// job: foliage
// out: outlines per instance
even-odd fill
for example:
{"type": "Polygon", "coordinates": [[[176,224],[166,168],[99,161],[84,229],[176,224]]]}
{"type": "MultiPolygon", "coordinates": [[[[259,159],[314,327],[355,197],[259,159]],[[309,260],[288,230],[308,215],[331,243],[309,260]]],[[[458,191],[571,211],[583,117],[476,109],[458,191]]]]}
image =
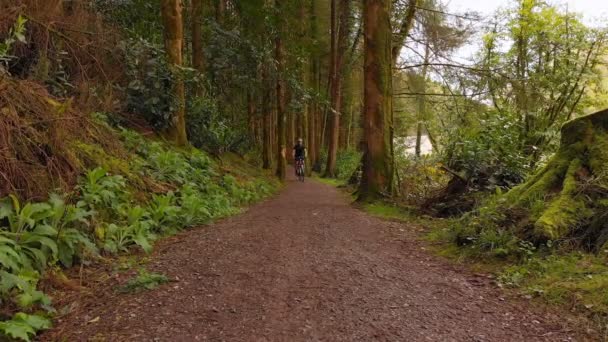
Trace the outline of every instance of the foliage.
{"type": "Polygon", "coordinates": [[[336,160],[336,177],[341,180],[348,180],[355,171],[359,165],[361,160],[362,153],[358,151],[354,150],[342,150],[338,152],[336,160]]]}
{"type": "MultiPolygon", "coordinates": [[[[348,149],[344,150],[338,150],[336,158],[336,176],[340,181],[344,181],[348,180],[358,167],[360,163],[361,159],[362,153],[356,150],[348,149]]],[[[325,167],[327,163],[327,150],[322,150],[319,157],[319,166],[325,167]]]]}
{"type": "Polygon", "coordinates": [[[497,71],[481,76],[481,88],[491,93],[491,100],[495,108],[504,115],[512,113],[517,115],[510,115],[512,126],[505,128],[515,130],[519,135],[518,140],[522,151],[531,155],[534,161],[538,161],[544,153],[552,149],[557,139],[557,131],[562,124],[576,115],[583,114],[583,104],[588,107],[594,100],[588,97],[588,88],[595,88],[600,75],[597,67],[606,51],[606,30],[584,26],[578,15],[551,4],[537,0],[514,1],[515,5],[497,13],[494,26],[488,27],[483,38],[483,47],[479,56],[479,64],[484,68],[497,71]],[[509,46],[503,50],[501,46],[509,46]]]}
{"type": "Polygon", "coordinates": [[[187,117],[189,123],[188,127],[189,139],[193,145],[199,148],[204,149],[216,155],[220,155],[227,152],[245,152],[251,145],[247,132],[241,129],[242,125],[236,125],[228,118],[224,112],[220,111],[217,101],[204,97],[197,97],[191,104],[187,117]]]}
{"type": "Polygon", "coordinates": [[[174,76],[170,71],[162,45],[153,43],[143,38],[132,38],[121,42],[121,49],[125,59],[125,71],[129,81],[126,87],[126,106],[128,111],[142,115],[151,125],[158,129],[164,129],[169,125],[172,112],[175,108],[174,100],[171,94],[171,89],[174,76]]]}
{"type": "Polygon", "coordinates": [[[448,181],[446,173],[440,169],[441,163],[437,160],[438,156],[422,156],[418,158],[402,153],[400,149],[397,149],[398,153],[395,159],[396,169],[398,173],[399,195],[399,200],[410,205],[419,205],[442,189],[448,181]]]}
{"type": "Polygon", "coordinates": [[[485,190],[494,191],[495,187],[509,188],[522,182],[529,172],[530,159],[520,147],[518,126],[513,123],[514,119],[512,115],[499,112],[491,111],[485,115],[485,119],[480,120],[478,125],[472,125],[456,128],[454,132],[447,138],[442,156],[446,165],[451,169],[459,172],[468,180],[470,185],[479,190],[485,190]]]}
{"type": "Polygon", "coordinates": [[[0,41],[0,75],[3,70],[3,63],[11,59],[10,51],[14,43],[19,42],[26,43],[25,32],[26,28],[25,26],[27,19],[20,15],[15,22],[13,27],[9,30],[8,35],[4,40],[5,41],[0,41]]]}
{"type": "Polygon", "coordinates": [[[160,0],[140,0],[124,1],[102,0],[94,0],[95,8],[104,15],[109,20],[126,31],[133,38],[145,37],[151,42],[158,44],[162,43],[162,28],[160,14],[160,0]]]}
{"type": "Polygon", "coordinates": [[[124,285],[119,288],[120,292],[128,293],[139,292],[145,290],[150,290],[154,289],[159,286],[168,282],[169,280],[165,275],[156,273],[152,273],[143,269],[138,272],[137,277],[131,279],[124,285]]]}
{"type": "Polygon", "coordinates": [[[35,336],[37,331],[47,329],[51,327],[51,323],[49,319],[36,315],[29,315],[22,312],[15,314],[11,320],[0,322],[0,333],[9,338],[22,340],[25,341],[31,341],[31,338],[35,336]]]}

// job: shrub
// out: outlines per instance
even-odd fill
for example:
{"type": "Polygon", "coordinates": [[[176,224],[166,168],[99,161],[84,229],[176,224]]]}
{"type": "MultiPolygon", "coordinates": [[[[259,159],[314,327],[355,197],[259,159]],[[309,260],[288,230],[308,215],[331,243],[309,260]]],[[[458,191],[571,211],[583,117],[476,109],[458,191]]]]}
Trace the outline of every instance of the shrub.
{"type": "Polygon", "coordinates": [[[130,79],[126,89],[126,105],[129,112],[141,114],[151,125],[158,129],[163,129],[169,125],[174,107],[174,101],[171,90],[174,77],[171,72],[167,63],[164,50],[160,44],[152,43],[142,38],[132,38],[121,43],[120,47],[123,52],[126,64],[126,76],[130,79]]]}

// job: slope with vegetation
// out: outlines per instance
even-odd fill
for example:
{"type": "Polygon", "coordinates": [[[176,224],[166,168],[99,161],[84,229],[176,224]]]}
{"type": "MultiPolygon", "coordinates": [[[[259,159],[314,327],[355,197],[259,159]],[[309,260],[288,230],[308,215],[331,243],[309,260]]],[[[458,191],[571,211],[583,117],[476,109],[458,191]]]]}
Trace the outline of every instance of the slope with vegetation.
{"type": "MultiPolygon", "coordinates": [[[[155,134],[148,124],[133,115],[138,109],[131,106],[136,103],[146,109],[162,107],[152,94],[139,93],[132,73],[142,55],[151,51],[126,49],[119,32],[107,24],[87,5],[57,1],[1,2],[1,24],[7,33],[0,48],[0,174],[3,180],[0,184],[0,318],[0,338],[30,340],[38,330],[49,328],[56,309],[51,298],[39,288],[49,289],[49,284],[71,285],[61,269],[79,265],[93,265],[104,258],[140,250],[150,253],[155,240],[188,228],[203,225],[223,217],[239,213],[244,206],[268,196],[278,189],[278,183],[251,164],[229,154],[218,155],[217,149],[227,153],[237,150],[210,144],[206,152],[189,146],[179,148],[155,134]],[[130,91],[125,92],[121,85],[130,80],[130,91]],[[122,69],[123,62],[133,69],[122,69]]],[[[156,58],[162,59],[162,50],[157,50],[156,58]]]]}

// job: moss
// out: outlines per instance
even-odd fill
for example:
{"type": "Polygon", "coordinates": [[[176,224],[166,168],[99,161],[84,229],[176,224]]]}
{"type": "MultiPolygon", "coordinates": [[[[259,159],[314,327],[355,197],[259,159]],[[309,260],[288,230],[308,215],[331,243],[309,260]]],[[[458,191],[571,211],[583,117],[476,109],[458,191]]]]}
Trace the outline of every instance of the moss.
{"type": "Polygon", "coordinates": [[[366,204],[364,208],[366,212],[378,217],[390,219],[403,220],[407,220],[412,217],[409,212],[400,207],[380,202],[376,202],[374,203],[366,204]]]}
{"type": "Polygon", "coordinates": [[[589,148],[589,166],[593,174],[598,175],[602,175],[606,176],[608,173],[608,133],[602,132],[604,134],[596,134],[592,143],[589,148]]]}
{"type": "Polygon", "coordinates": [[[534,233],[537,238],[554,240],[565,237],[570,231],[579,226],[583,221],[596,215],[598,204],[603,199],[577,194],[581,187],[581,177],[600,180],[608,173],[608,111],[604,111],[576,119],[566,123],[562,129],[562,138],[560,148],[553,158],[544,167],[525,183],[513,189],[504,196],[511,208],[518,207],[523,208],[529,211],[528,219],[534,222],[534,233]],[[543,209],[541,200],[548,200],[543,209]]]}
{"type": "Polygon", "coordinates": [[[131,156],[125,159],[120,158],[107,154],[106,152],[101,146],[79,142],[75,144],[76,151],[80,158],[86,164],[96,166],[100,166],[109,171],[115,174],[121,174],[131,181],[133,181],[138,185],[142,185],[144,184],[141,176],[138,171],[140,171],[140,166],[142,163],[139,159],[139,157],[131,156]]]}
{"type": "Polygon", "coordinates": [[[560,194],[550,204],[535,224],[535,234],[540,237],[553,240],[563,237],[568,231],[570,227],[574,227],[583,219],[591,213],[586,207],[585,200],[576,195],[576,191],[578,186],[576,175],[583,166],[580,159],[574,159],[570,164],[568,170],[563,179],[563,185],[560,194]]]}
{"type": "Polygon", "coordinates": [[[518,285],[524,287],[528,293],[538,295],[552,304],[567,304],[572,307],[594,314],[600,314],[605,315],[608,311],[608,269],[605,264],[605,258],[587,254],[573,253],[569,254],[552,256],[545,259],[534,259],[525,264],[507,268],[504,274],[519,274],[524,275],[518,285]]]}

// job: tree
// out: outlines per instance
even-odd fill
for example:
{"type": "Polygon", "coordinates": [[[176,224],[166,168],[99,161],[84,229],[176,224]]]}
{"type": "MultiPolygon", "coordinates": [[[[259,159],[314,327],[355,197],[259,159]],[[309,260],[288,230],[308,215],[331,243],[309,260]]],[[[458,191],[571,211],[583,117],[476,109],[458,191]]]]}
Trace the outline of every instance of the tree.
{"type": "Polygon", "coordinates": [[[493,106],[505,117],[511,117],[515,126],[519,128],[521,151],[530,157],[533,166],[557,139],[559,127],[565,122],[582,113],[580,103],[591,100],[585,95],[598,75],[597,66],[605,55],[606,41],[606,30],[588,28],[580,21],[575,13],[564,12],[557,7],[538,0],[521,0],[513,7],[498,13],[494,20],[496,24],[484,35],[484,50],[480,63],[485,69],[498,70],[483,77],[482,90],[490,92],[493,106]],[[508,50],[501,50],[500,46],[510,46],[508,50]]]}
{"type": "Polygon", "coordinates": [[[359,201],[367,201],[382,197],[392,193],[393,183],[393,170],[392,141],[390,131],[392,127],[392,51],[391,47],[392,33],[390,21],[390,0],[364,0],[364,34],[365,38],[364,59],[364,130],[365,140],[364,144],[363,173],[358,196],[359,201]]]}
{"type": "MultiPolygon", "coordinates": [[[[275,57],[277,64],[276,96],[277,104],[277,161],[277,167],[276,174],[281,180],[285,180],[286,176],[286,152],[286,126],[287,122],[286,113],[286,86],[284,78],[285,76],[285,55],[282,37],[283,32],[282,27],[282,18],[277,18],[278,25],[277,23],[275,42],[275,57]]],[[[281,2],[284,0],[275,0],[275,8],[277,16],[281,14],[281,2]]]]}
{"type": "Polygon", "coordinates": [[[173,113],[171,122],[167,130],[167,135],[179,145],[184,146],[188,144],[188,140],[186,131],[185,112],[185,87],[183,79],[180,69],[183,64],[183,53],[182,49],[183,43],[183,32],[182,5],[180,0],[162,0],[161,5],[161,12],[164,29],[164,36],[165,48],[172,71],[175,77],[173,88],[173,93],[176,103],[176,108],[173,113]]]}
{"type": "Polygon", "coordinates": [[[203,7],[203,0],[191,0],[191,13],[192,47],[192,64],[194,68],[200,72],[204,72],[204,59],[203,48],[202,35],[203,7]]]}
{"type": "Polygon", "coordinates": [[[348,46],[348,40],[351,30],[351,0],[340,0],[338,5],[338,0],[331,0],[331,42],[330,65],[330,104],[329,115],[331,119],[330,124],[328,147],[328,154],[325,177],[336,177],[336,161],[339,144],[340,124],[340,117],[342,113],[342,83],[343,79],[342,74],[344,55],[348,46]]]}

